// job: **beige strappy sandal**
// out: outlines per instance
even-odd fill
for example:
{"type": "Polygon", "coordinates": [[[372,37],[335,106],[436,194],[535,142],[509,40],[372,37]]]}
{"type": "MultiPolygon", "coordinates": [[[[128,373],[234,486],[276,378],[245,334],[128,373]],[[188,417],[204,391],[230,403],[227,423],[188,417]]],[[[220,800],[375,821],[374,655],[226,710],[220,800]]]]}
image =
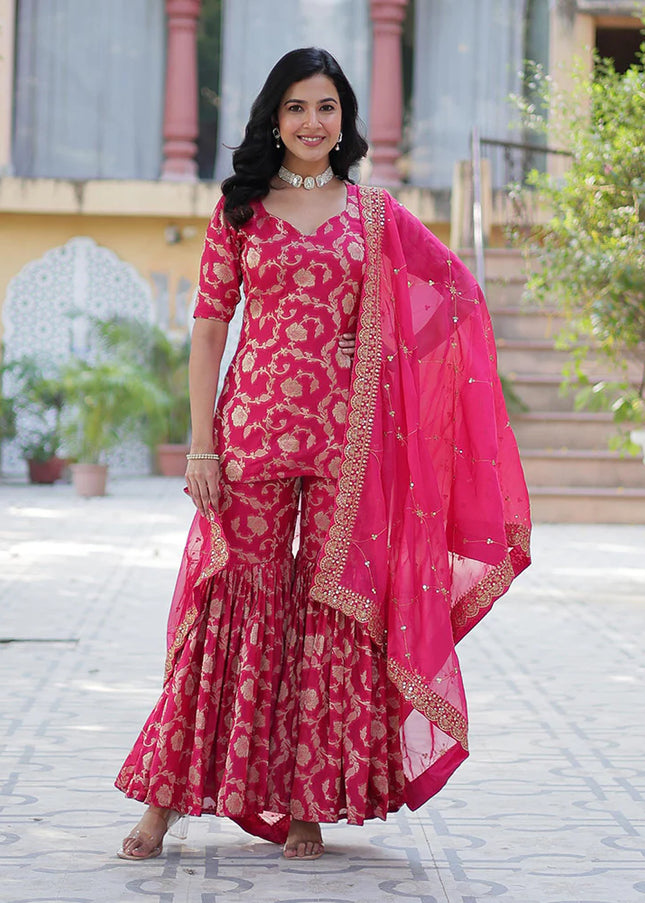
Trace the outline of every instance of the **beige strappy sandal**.
{"type": "MultiPolygon", "coordinates": [[[[142,842],[143,848],[149,847],[148,851],[140,854],[122,848],[116,854],[119,859],[130,861],[142,861],[156,858],[163,852],[163,839],[167,832],[180,839],[186,839],[188,827],[188,816],[183,816],[174,810],[167,810],[167,816],[161,814],[162,810],[157,813],[159,819],[165,823],[164,829],[156,832],[143,831],[138,826],[123,840],[123,846],[130,840],[142,842]]],[[[141,819],[139,825],[144,817],[150,813],[150,807],[141,819]]]]}

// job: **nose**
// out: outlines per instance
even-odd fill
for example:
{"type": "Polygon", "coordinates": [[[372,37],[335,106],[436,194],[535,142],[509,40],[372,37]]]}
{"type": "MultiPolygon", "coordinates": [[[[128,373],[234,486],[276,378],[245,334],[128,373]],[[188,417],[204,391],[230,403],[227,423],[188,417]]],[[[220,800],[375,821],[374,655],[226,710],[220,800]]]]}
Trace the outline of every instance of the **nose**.
{"type": "Polygon", "coordinates": [[[310,107],[306,113],[305,121],[306,125],[313,128],[318,125],[318,113],[316,107],[310,107]]]}

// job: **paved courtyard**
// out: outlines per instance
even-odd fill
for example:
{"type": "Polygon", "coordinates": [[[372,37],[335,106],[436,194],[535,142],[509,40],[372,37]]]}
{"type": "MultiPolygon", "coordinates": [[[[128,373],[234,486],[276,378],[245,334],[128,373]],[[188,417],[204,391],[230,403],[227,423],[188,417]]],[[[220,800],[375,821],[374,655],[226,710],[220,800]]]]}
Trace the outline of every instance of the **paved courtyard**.
{"type": "Polygon", "coordinates": [[[160,688],[166,613],[191,509],[178,479],[114,479],[106,499],[80,500],[68,485],[45,487],[0,483],[0,675],[1,697],[0,902],[7,903],[386,903],[645,903],[645,527],[542,525],[535,530],[534,565],[459,648],[471,707],[471,756],[444,790],[420,810],[361,827],[331,826],[325,832],[328,853],[317,862],[289,864],[275,847],[246,835],[230,822],[213,818],[192,819],[187,842],[168,837],[162,858],[142,863],[123,863],[113,855],[141,809],[114,789],[111,782],[160,688]]]}

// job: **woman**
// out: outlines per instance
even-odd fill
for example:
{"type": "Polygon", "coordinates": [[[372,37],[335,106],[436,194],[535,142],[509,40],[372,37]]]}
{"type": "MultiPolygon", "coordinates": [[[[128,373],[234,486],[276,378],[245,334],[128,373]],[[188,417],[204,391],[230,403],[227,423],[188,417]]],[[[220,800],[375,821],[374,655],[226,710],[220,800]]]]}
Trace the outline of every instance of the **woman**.
{"type": "Polygon", "coordinates": [[[498,382],[492,331],[481,293],[469,272],[424,226],[382,190],[356,187],[348,173],[368,149],[357,130],[357,102],[347,79],[328,52],[311,48],[290,52],[275,65],[253,106],[243,142],[234,154],[233,168],[206,234],[190,363],[192,443],[186,474],[187,488],[198,510],[189,535],[170,615],[165,689],[117,778],[117,787],[149,806],[118,855],[135,860],[157,856],[169,824],[180,814],[229,816],[251,833],[283,844],[287,858],[312,859],[324,852],[319,823],[384,818],[405,804],[415,809],[438,791],[467,754],[465,699],[454,646],[528,563],[529,512],[526,489],[498,382]],[[213,419],[217,379],[229,321],[239,300],[241,282],[245,293],[244,323],[239,345],[213,419]],[[299,515],[299,548],[294,562],[291,549],[299,515]]]}

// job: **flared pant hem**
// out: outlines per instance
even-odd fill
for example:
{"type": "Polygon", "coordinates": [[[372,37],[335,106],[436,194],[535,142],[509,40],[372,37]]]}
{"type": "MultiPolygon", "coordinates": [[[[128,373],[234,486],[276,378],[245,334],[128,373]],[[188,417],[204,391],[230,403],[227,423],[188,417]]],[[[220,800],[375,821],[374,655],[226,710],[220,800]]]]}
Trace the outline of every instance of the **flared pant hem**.
{"type": "Polygon", "coordinates": [[[273,818],[333,823],[343,820],[356,825],[398,810],[404,802],[404,782],[399,736],[399,696],[386,674],[385,653],[371,641],[365,627],[350,617],[308,597],[314,565],[285,563],[250,566],[234,562],[210,580],[206,609],[189,632],[162,693],[116,780],[116,786],[132,799],[192,815],[212,814],[231,818],[243,826],[247,820],[273,818]]]}

